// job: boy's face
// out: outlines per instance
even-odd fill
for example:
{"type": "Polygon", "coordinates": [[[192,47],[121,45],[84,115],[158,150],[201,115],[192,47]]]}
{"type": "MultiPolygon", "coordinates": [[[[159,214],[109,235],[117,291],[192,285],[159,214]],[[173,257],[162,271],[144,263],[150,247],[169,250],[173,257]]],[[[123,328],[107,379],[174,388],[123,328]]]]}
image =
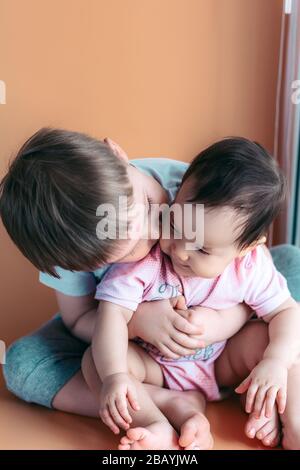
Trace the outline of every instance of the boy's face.
{"type": "Polygon", "coordinates": [[[155,179],[141,172],[134,167],[128,164],[128,176],[133,189],[133,202],[132,206],[128,212],[127,216],[130,223],[130,238],[119,241],[116,253],[108,260],[108,264],[115,263],[135,262],[145,258],[159,238],[158,234],[156,238],[151,238],[150,234],[145,233],[145,227],[149,227],[149,233],[151,228],[150,214],[151,204],[161,204],[167,202],[167,196],[164,190],[155,179]]]}
{"type": "Polygon", "coordinates": [[[130,164],[126,152],[117,144],[107,137],[104,141],[108,146],[116,157],[124,161],[127,166],[127,172],[133,191],[133,199],[132,206],[126,215],[130,224],[130,232],[131,236],[126,239],[118,241],[118,247],[114,256],[107,260],[107,264],[116,263],[136,262],[147,256],[151,249],[157,241],[159,237],[154,238],[145,233],[145,227],[151,227],[150,220],[150,214],[151,204],[160,204],[168,202],[167,194],[157,181],[153,178],[140,171],[130,164]]]}
{"type": "MultiPolygon", "coordinates": [[[[163,239],[160,240],[161,249],[171,258],[174,269],[177,274],[186,277],[198,276],[204,278],[214,278],[221,274],[230,263],[236,258],[244,254],[238,248],[235,242],[238,232],[237,216],[234,210],[230,208],[219,208],[208,210],[204,208],[204,237],[203,246],[195,246],[195,250],[187,250],[185,244],[194,243],[195,239],[193,240],[185,238],[185,234],[182,228],[174,225],[174,219],[171,215],[171,236],[169,240],[163,239]],[[175,232],[179,238],[174,238],[175,232]]],[[[183,204],[192,204],[191,214],[186,214],[184,219],[185,227],[192,229],[194,227],[193,220],[195,220],[196,212],[195,204],[185,202],[191,198],[191,191],[192,187],[190,177],[182,186],[179,191],[174,202],[180,205],[184,214],[183,204]]]]}

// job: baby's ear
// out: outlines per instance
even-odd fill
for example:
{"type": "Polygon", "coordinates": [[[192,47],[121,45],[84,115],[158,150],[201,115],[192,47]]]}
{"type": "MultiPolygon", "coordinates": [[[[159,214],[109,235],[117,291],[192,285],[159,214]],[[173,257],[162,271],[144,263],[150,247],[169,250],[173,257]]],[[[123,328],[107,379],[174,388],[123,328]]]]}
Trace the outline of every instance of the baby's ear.
{"type": "Polygon", "coordinates": [[[267,242],[267,238],[266,236],[262,236],[256,243],[256,247],[258,245],[265,244],[267,242]]]}
{"type": "Polygon", "coordinates": [[[240,254],[239,252],[239,257],[243,257],[244,256],[249,252],[254,249],[258,246],[266,243],[267,239],[266,236],[262,236],[261,238],[254,242],[252,244],[245,248],[241,250],[240,254]]]}
{"type": "Polygon", "coordinates": [[[116,143],[109,138],[105,138],[104,141],[109,147],[115,155],[116,156],[121,159],[124,160],[126,161],[124,162],[128,162],[128,157],[125,151],[116,143]]]}

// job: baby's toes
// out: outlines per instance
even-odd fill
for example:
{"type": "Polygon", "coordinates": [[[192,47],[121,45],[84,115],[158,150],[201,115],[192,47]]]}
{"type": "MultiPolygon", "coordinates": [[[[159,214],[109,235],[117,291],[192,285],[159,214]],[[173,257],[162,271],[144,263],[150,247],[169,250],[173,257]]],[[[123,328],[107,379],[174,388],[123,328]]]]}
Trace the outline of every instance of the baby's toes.
{"type": "Polygon", "coordinates": [[[206,417],[201,413],[197,413],[189,419],[182,425],[181,429],[181,433],[179,441],[179,445],[186,450],[206,449],[211,448],[212,444],[212,437],[210,431],[210,426],[208,421],[206,417]]]}
{"type": "Polygon", "coordinates": [[[211,450],[213,447],[214,441],[211,435],[212,434],[208,435],[207,434],[206,438],[198,438],[196,435],[196,438],[192,445],[185,447],[185,450],[211,450]]]}
{"type": "Polygon", "coordinates": [[[120,444],[123,445],[129,445],[133,444],[134,441],[131,439],[127,437],[129,436],[124,435],[126,436],[123,436],[120,440],[120,444]]]}
{"type": "Polygon", "coordinates": [[[118,450],[130,450],[131,448],[131,446],[129,445],[125,445],[119,444],[118,446],[118,450]]]}
{"type": "Polygon", "coordinates": [[[277,429],[273,429],[271,432],[262,439],[262,442],[265,446],[270,447],[275,447],[279,445],[280,441],[280,436],[277,429]]]}
{"type": "Polygon", "coordinates": [[[182,447],[187,448],[195,445],[195,438],[197,430],[196,429],[194,425],[186,423],[185,422],[181,428],[181,434],[179,440],[179,445],[182,447]]]}
{"type": "Polygon", "coordinates": [[[184,447],[184,450],[200,450],[200,448],[197,444],[193,442],[191,445],[184,447]]]}
{"type": "Polygon", "coordinates": [[[257,430],[256,435],[256,437],[260,440],[261,440],[267,436],[270,432],[274,430],[274,426],[273,422],[269,421],[268,422],[264,424],[261,428],[257,430]]]}

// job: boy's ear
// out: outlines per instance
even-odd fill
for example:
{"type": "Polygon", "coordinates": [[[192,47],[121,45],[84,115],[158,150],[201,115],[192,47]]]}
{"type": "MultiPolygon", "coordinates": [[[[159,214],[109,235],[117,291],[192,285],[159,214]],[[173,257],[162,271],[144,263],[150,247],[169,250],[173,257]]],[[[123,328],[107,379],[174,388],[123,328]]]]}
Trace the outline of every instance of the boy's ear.
{"type": "Polygon", "coordinates": [[[262,236],[260,239],[254,242],[250,245],[242,250],[241,251],[239,254],[239,257],[243,257],[244,256],[249,252],[258,246],[262,244],[265,244],[267,240],[266,236],[262,236]]]}
{"type": "Polygon", "coordinates": [[[125,151],[116,143],[110,139],[105,137],[104,142],[107,144],[114,154],[114,155],[123,160],[127,163],[128,161],[128,157],[125,151]]]}

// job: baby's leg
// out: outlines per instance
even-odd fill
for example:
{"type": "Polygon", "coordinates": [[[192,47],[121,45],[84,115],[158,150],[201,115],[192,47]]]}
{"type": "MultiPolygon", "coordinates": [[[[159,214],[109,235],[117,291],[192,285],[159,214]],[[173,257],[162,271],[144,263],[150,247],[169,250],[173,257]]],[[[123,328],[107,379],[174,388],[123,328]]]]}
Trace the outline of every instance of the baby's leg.
{"type": "MultiPolygon", "coordinates": [[[[133,421],[132,426],[129,430],[129,425],[119,417],[116,422],[121,428],[128,429],[126,435],[121,440],[119,447],[120,450],[135,449],[161,449],[166,450],[175,449],[179,449],[177,434],[161,411],[157,408],[144,386],[135,377],[147,379],[147,373],[151,379],[158,381],[158,385],[162,385],[162,379],[160,367],[152,360],[154,364],[148,360],[148,356],[143,350],[141,353],[137,350],[138,346],[130,343],[128,356],[129,362],[129,369],[136,386],[138,397],[138,401],[141,407],[140,411],[129,410],[133,421]],[[143,352],[147,357],[143,357],[143,352]]],[[[101,382],[95,367],[91,352],[91,348],[88,348],[84,355],[82,363],[82,368],[85,379],[96,399],[98,401],[101,390],[101,382]]],[[[113,422],[112,417],[108,417],[109,423],[116,434],[120,431],[113,422]]]]}
{"type": "Polygon", "coordinates": [[[176,391],[145,384],[145,386],[155,403],[179,433],[179,445],[186,450],[196,449],[207,450],[211,449],[213,445],[213,439],[210,430],[210,425],[205,415],[205,410],[206,404],[204,396],[198,391],[176,391]]]}
{"type": "Polygon", "coordinates": [[[159,364],[156,363],[143,348],[134,343],[129,343],[128,360],[128,364],[129,370],[139,381],[143,382],[146,389],[156,405],[180,434],[179,445],[186,449],[191,449],[195,448],[208,449],[212,447],[213,440],[210,431],[210,425],[204,413],[205,409],[205,399],[201,393],[192,391],[181,392],[168,390],[162,388],[164,381],[163,374],[159,364]]]}
{"type": "Polygon", "coordinates": [[[290,369],[288,376],[287,403],[285,411],[281,418],[283,429],[282,445],[284,449],[293,450],[300,450],[300,396],[299,392],[300,388],[300,364],[297,364],[290,369]]]}
{"type": "MultiPolygon", "coordinates": [[[[216,361],[215,366],[216,378],[219,386],[234,387],[240,384],[249,374],[261,359],[269,341],[268,332],[268,326],[261,321],[251,321],[244,326],[236,335],[229,340],[224,351],[216,361]]],[[[274,446],[278,445],[280,438],[280,421],[275,407],[271,418],[267,418],[263,415],[258,419],[252,414],[250,414],[245,427],[245,433],[250,438],[256,437],[260,440],[267,446],[274,446]]]]}

